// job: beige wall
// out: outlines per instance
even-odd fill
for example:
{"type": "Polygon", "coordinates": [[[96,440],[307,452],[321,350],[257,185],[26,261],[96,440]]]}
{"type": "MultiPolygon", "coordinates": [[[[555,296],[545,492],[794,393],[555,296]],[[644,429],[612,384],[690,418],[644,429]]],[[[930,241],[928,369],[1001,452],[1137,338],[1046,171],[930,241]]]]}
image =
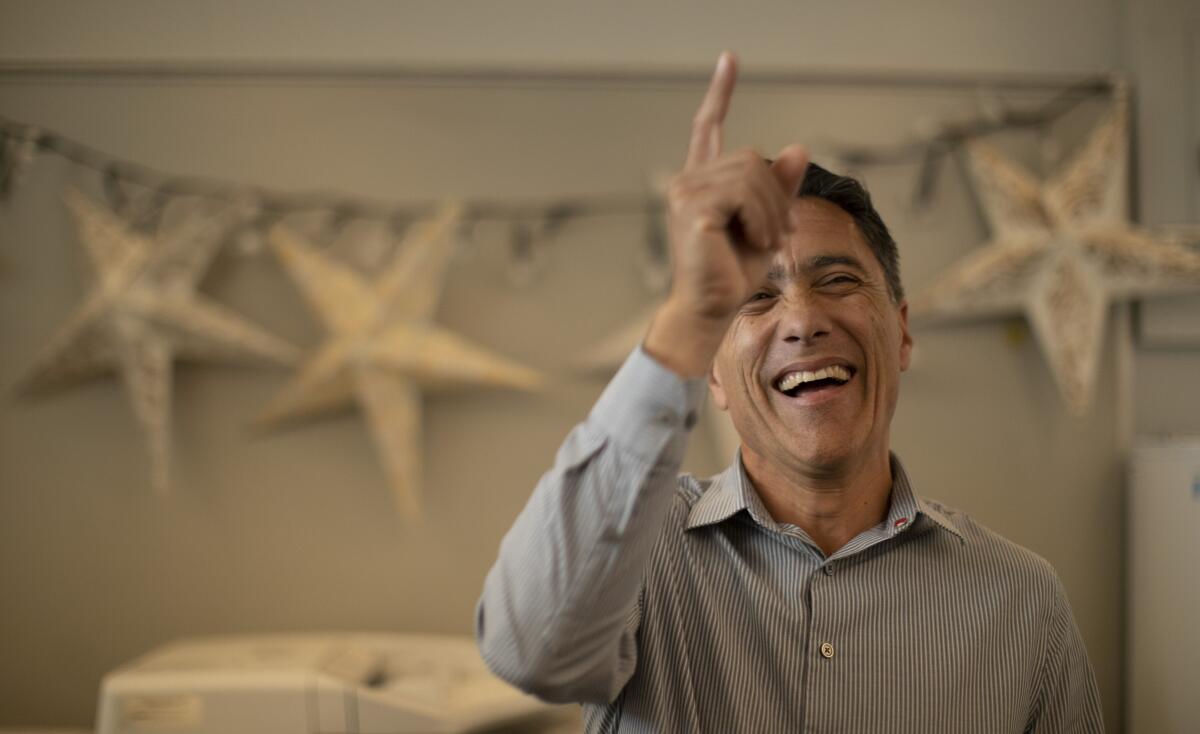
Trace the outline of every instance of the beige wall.
{"type": "Polygon", "coordinates": [[[31,3],[3,0],[0,7],[6,21],[0,28],[0,57],[104,60],[155,59],[447,64],[588,65],[622,66],[708,64],[723,47],[734,47],[754,63],[787,67],[886,68],[1048,71],[1087,71],[1111,67],[1120,38],[1121,4],[1116,0],[1007,0],[923,0],[907,3],[865,0],[848,7],[833,3],[758,0],[742,3],[672,0],[590,3],[547,0],[466,0],[446,4],[437,0],[357,0],[334,4],[313,0],[292,0],[285,9],[269,1],[208,0],[167,5],[149,0],[120,0],[99,4],[54,0],[31,3]]]}
{"type": "MultiPolygon", "coordinates": [[[[115,381],[100,381],[48,397],[0,402],[0,724],[83,724],[91,718],[99,675],[152,645],[179,635],[215,632],[355,628],[469,632],[472,605],[497,543],[568,427],[582,416],[602,385],[569,383],[538,397],[486,392],[432,397],[426,403],[427,519],[404,528],[390,514],[387,490],[359,417],[349,414],[278,434],[255,435],[243,427],[287,374],[271,369],[184,366],[176,374],[174,432],[177,490],[168,498],[152,497],[136,428],[115,381]]],[[[229,60],[477,65],[702,68],[725,45],[764,66],[1053,73],[1104,70],[1125,62],[1116,3],[943,3],[930,0],[898,10],[883,1],[855,10],[772,2],[756,13],[669,3],[568,13],[562,3],[295,3],[286,18],[270,17],[267,3],[0,4],[0,57],[30,60],[229,60]]],[[[674,165],[698,89],[594,86],[573,89],[417,87],[400,83],[136,82],[109,79],[0,84],[0,114],[43,124],[101,148],[160,168],[289,188],[332,190],[392,201],[446,195],[501,197],[637,190],[649,172],[674,165]]],[[[1065,415],[1037,348],[1002,323],[918,332],[919,363],[906,377],[893,439],[926,493],[954,504],[1052,561],[1066,583],[1099,677],[1111,727],[1119,721],[1121,614],[1121,449],[1111,328],[1097,405],[1082,421],[1065,415]]],[[[553,369],[651,303],[634,268],[640,221],[612,218],[574,222],[556,243],[546,277],[524,291],[504,281],[502,233],[485,228],[451,275],[439,320],[475,340],[539,367],[553,369]]],[[[0,384],[9,384],[78,302],[90,276],[57,196],[66,182],[97,190],[93,178],[47,158],[0,214],[0,384]]],[[[972,113],[977,102],[970,94],[922,90],[741,89],[729,139],[772,150],[794,139],[895,140],[932,115],[972,113]]],[[[868,180],[901,242],[908,286],[917,289],[984,236],[949,168],[928,212],[908,209],[914,167],[871,170],[868,180]]],[[[205,282],[203,290],[302,346],[315,345],[322,331],[272,260],[227,251],[205,282]]],[[[708,436],[699,433],[688,463],[699,472],[718,467],[708,436]]],[[[1026,141],[1012,140],[1014,153],[1029,154],[1026,141]]]]}

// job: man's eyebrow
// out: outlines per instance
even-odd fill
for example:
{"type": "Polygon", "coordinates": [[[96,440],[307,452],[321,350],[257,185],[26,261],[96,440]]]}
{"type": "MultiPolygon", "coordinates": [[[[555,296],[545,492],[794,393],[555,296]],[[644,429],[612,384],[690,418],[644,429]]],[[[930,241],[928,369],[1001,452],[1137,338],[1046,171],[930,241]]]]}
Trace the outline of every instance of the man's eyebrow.
{"type": "MultiPolygon", "coordinates": [[[[800,269],[807,271],[815,271],[838,265],[842,265],[854,268],[862,272],[867,272],[860,259],[850,255],[818,255],[810,258],[801,265],[800,269]]],[[[776,281],[785,279],[793,268],[788,268],[777,264],[770,267],[767,274],[767,280],[776,281]]]]}

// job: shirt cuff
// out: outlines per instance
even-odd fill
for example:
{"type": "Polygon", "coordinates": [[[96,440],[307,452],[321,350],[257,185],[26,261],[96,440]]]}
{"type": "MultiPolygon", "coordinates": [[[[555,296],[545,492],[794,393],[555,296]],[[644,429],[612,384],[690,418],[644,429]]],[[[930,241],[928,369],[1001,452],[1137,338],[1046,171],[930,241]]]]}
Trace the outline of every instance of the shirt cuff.
{"type": "Polygon", "coordinates": [[[703,377],[685,380],[655,360],[639,344],[614,376],[591,411],[591,418],[609,437],[640,453],[644,448],[661,446],[673,437],[685,435],[695,424],[707,390],[707,382],[703,377]]]}

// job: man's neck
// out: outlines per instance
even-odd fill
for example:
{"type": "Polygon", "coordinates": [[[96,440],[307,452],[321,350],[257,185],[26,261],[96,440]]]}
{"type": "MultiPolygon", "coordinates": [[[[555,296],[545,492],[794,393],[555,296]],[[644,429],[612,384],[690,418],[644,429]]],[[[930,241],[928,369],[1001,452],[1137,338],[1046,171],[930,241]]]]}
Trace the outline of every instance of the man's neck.
{"type": "Polygon", "coordinates": [[[781,471],[779,466],[749,451],[743,445],[743,462],[748,476],[768,512],[777,523],[788,523],[802,528],[827,556],[831,555],[860,533],[884,520],[889,508],[892,480],[890,461],[886,452],[870,461],[849,467],[845,471],[814,474],[781,471]]]}

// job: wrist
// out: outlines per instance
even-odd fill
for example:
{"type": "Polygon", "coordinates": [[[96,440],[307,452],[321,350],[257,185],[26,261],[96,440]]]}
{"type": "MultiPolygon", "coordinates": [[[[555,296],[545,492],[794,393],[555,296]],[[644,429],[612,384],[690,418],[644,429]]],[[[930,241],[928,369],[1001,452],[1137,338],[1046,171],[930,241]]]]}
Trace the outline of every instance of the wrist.
{"type": "Polygon", "coordinates": [[[668,300],[656,312],[643,344],[644,351],[662,365],[684,379],[707,377],[714,357],[733,317],[715,319],[691,313],[668,300]]]}

